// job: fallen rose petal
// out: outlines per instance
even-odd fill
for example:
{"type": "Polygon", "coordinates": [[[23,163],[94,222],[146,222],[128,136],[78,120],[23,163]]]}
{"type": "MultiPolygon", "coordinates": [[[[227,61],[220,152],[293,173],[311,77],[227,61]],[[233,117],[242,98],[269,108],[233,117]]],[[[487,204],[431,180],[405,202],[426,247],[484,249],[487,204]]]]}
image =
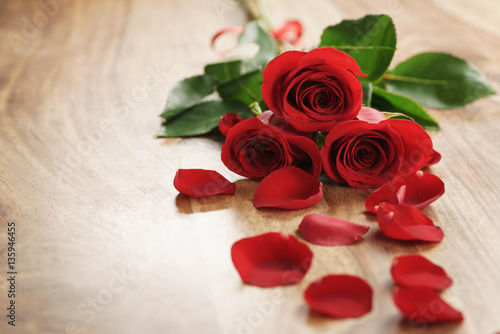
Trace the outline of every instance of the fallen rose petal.
{"type": "Polygon", "coordinates": [[[179,169],[176,173],[173,183],[175,188],[182,194],[193,197],[203,197],[221,194],[234,195],[235,191],[235,184],[229,181],[216,171],[200,169],[179,169]]]}
{"type": "Polygon", "coordinates": [[[452,284],[452,280],[446,273],[442,267],[436,265],[421,255],[406,255],[397,257],[394,259],[391,269],[391,274],[396,284],[406,287],[424,287],[431,288],[435,290],[442,290],[448,287],[452,284]]]}
{"type": "Polygon", "coordinates": [[[443,230],[433,224],[432,220],[419,210],[411,206],[403,204],[394,205],[389,203],[381,203],[378,210],[377,217],[380,230],[386,235],[391,238],[401,240],[419,240],[433,242],[437,242],[442,240],[444,236],[443,230]]]}
{"type": "Polygon", "coordinates": [[[291,166],[287,166],[273,172],[266,176],[258,186],[255,192],[253,200],[253,205],[257,208],[269,207],[287,209],[301,209],[310,207],[316,204],[322,199],[323,195],[322,185],[320,181],[301,169],[291,166]]]}
{"type": "Polygon", "coordinates": [[[357,119],[363,121],[365,121],[371,123],[379,123],[379,122],[387,119],[387,118],[384,114],[377,110],[372,108],[366,107],[362,107],[359,112],[356,118],[357,119]]]}
{"type": "Polygon", "coordinates": [[[320,214],[309,214],[304,217],[298,228],[305,240],[314,244],[327,246],[348,245],[353,243],[358,240],[369,230],[368,226],[356,224],[351,222],[320,214]]]}
{"type": "Polygon", "coordinates": [[[405,177],[399,177],[390,182],[386,183],[380,188],[369,195],[366,199],[365,206],[368,211],[373,213],[377,213],[378,205],[384,202],[395,204],[405,204],[413,206],[418,209],[422,210],[443,195],[445,191],[445,187],[443,181],[437,176],[420,170],[405,177]]]}
{"type": "Polygon", "coordinates": [[[218,127],[221,133],[225,136],[226,136],[228,131],[235,125],[244,120],[236,113],[225,113],[220,119],[218,125],[218,127]]]}
{"type": "Polygon", "coordinates": [[[263,287],[282,286],[297,283],[302,279],[309,269],[312,260],[313,254],[307,245],[299,241],[293,236],[280,233],[271,232],[248,238],[242,239],[234,243],[231,249],[231,255],[233,263],[244,283],[263,287]]]}
{"type": "Polygon", "coordinates": [[[319,313],[338,318],[348,318],[359,317],[371,311],[372,305],[373,290],[368,283],[359,277],[348,275],[329,275],[311,284],[304,293],[304,297],[311,309],[319,313]]]}
{"type": "Polygon", "coordinates": [[[393,298],[394,302],[403,315],[404,317],[417,324],[422,323],[456,322],[460,322],[464,319],[462,313],[453,308],[443,300],[441,298],[434,289],[423,287],[413,287],[409,288],[405,287],[396,287],[393,291],[393,298]]]}
{"type": "Polygon", "coordinates": [[[434,165],[440,162],[441,158],[441,154],[438,152],[434,150],[433,149],[433,154],[432,158],[428,161],[425,167],[433,166],[434,165]]]}

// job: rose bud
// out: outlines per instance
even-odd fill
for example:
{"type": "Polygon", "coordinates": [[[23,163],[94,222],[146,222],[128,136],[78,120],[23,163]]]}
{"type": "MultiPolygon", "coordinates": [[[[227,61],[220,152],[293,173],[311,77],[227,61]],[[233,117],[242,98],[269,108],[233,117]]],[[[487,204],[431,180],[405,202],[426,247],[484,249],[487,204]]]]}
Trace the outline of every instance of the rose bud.
{"type": "Polygon", "coordinates": [[[283,118],[294,127],[299,130],[312,132],[319,131],[327,132],[340,122],[354,119],[360,110],[363,96],[362,87],[357,75],[364,76],[355,60],[344,52],[330,47],[323,47],[307,52],[293,51],[285,52],[271,61],[263,71],[262,95],[265,103],[276,115],[283,118]]]}
{"type": "Polygon", "coordinates": [[[229,129],[233,127],[235,125],[243,120],[237,113],[225,113],[220,119],[218,125],[219,131],[220,131],[222,135],[226,136],[229,129]]]}
{"type": "Polygon", "coordinates": [[[398,176],[407,175],[424,167],[433,155],[433,147],[432,140],[424,129],[414,121],[394,119],[389,119],[376,123],[371,123],[359,120],[347,121],[336,126],[325,138],[325,145],[321,151],[323,167],[327,175],[337,182],[347,184],[352,187],[363,188],[379,187],[398,176]]]}
{"type": "Polygon", "coordinates": [[[245,177],[261,180],[271,172],[286,166],[294,166],[302,169],[316,178],[321,174],[321,161],[318,147],[311,138],[312,134],[298,132],[283,120],[278,118],[269,111],[255,117],[241,121],[229,130],[222,148],[221,160],[232,171],[245,177]]]}

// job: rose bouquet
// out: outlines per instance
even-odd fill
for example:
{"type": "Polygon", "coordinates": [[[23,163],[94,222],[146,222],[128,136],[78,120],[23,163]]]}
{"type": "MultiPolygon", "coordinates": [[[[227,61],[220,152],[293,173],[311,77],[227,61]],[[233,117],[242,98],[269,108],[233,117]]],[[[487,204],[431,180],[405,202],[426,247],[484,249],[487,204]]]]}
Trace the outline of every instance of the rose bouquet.
{"type": "MultiPolygon", "coordinates": [[[[313,206],[323,197],[322,173],[337,184],[358,188],[378,188],[366,198],[366,210],[376,215],[380,230],[388,237],[400,240],[441,241],[445,234],[422,210],[444,193],[444,183],[436,176],[421,169],[437,163],[441,159],[425,129],[439,129],[439,125],[421,105],[437,108],[454,108],[494,93],[483,74],[465,61],[449,54],[437,53],[419,54],[389,69],[396,47],[396,32],[391,17],[384,15],[369,15],[356,20],[345,20],[324,30],[319,45],[309,51],[285,50],[300,40],[302,28],[298,21],[289,21],[282,27],[273,30],[250,0],[245,3],[257,19],[242,27],[229,27],[218,32],[212,41],[214,48],[218,37],[226,33],[239,33],[239,45],[224,54],[219,62],[205,66],[204,74],[182,80],[173,88],[162,116],[165,121],[158,137],[190,137],[215,132],[225,136],[220,159],[228,169],[244,177],[260,181],[252,201],[256,208],[300,209],[313,206]]],[[[292,236],[272,232],[236,241],[231,251],[234,264],[244,283],[260,286],[276,286],[297,283],[307,274],[313,255],[307,245],[292,236]]],[[[433,282],[451,282],[442,268],[421,257],[408,256],[395,259],[391,272],[399,287],[394,292],[394,301],[405,317],[410,317],[419,309],[437,301],[444,311],[434,321],[462,321],[462,314],[444,302],[436,292],[445,286],[434,287],[433,282]]],[[[372,289],[363,279],[349,275],[329,275],[309,286],[303,297],[311,308],[321,313],[338,318],[357,317],[371,311],[372,289]]],[[[368,231],[369,227],[318,214],[305,216],[298,229],[306,242],[328,246],[353,244],[368,231]]],[[[179,192],[192,197],[234,194],[236,186],[215,171],[199,169],[187,170],[179,169],[173,183],[179,192]]]]}

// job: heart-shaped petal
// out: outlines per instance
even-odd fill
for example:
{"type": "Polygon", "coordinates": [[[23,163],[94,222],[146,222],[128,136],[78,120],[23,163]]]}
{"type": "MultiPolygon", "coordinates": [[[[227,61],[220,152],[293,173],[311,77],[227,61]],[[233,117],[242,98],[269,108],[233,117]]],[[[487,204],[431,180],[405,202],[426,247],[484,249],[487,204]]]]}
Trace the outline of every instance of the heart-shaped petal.
{"type": "Polygon", "coordinates": [[[280,286],[292,284],[299,282],[307,272],[311,264],[313,254],[307,245],[299,241],[293,236],[280,233],[271,232],[253,237],[242,239],[233,244],[231,251],[231,255],[233,263],[243,281],[248,284],[264,287],[280,286]]]}
{"type": "Polygon", "coordinates": [[[304,293],[304,297],[310,308],[317,312],[336,318],[348,318],[359,317],[371,311],[372,305],[373,290],[368,283],[359,277],[348,275],[329,275],[311,284],[304,293]]]}
{"type": "Polygon", "coordinates": [[[422,323],[456,322],[460,322],[464,319],[462,313],[456,310],[448,304],[438,295],[434,289],[423,287],[413,287],[409,288],[405,287],[396,287],[393,291],[393,299],[396,305],[403,315],[406,318],[417,324],[422,323]]]}
{"type": "Polygon", "coordinates": [[[304,217],[298,228],[304,239],[314,244],[327,246],[348,245],[353,243],[360,239],[369,230],[368,226],[361,225],[329,216],[318,214],[309,214],[304,217]]]}
{"type": "Polygon", "coordinates": [[[253,203],[256,208],[260,208],[269,207],[287,209],[300,209],[310,207],[318,203],[323,198],[323,192],[321,182],[303,170],[293,166],[287,166],[273,172],[264,178],[257,188],[254,195],[253,203]]]}
{"type": "Polygon", "coordinates": [[[381,203],[378,210],[377,217],[380,230],[386,235],[391,238],[401,240],[419,240],[433,242],[437,242],[442,240],[444,236],[443,230],[433,224],[432,220],[419,210],[411,206],[403,204],[394,205],[389,203],[381,203]]]}
{"type": "Polygon", "coordinates": [[[393,261],[391,269],[391,274],[396,284],[407,287],[426,287],[438,290],[442,290],[448,287],[452,284],[452,280],[446,273],[443,268],[433,263],[421,255],[414,254],[412,255],[408,255],[396,257],[393,261]]]}
{"type": "Polygon", "coordinates": [[[413,206],[417,209],[422,210],[443,195],[445,191],[445,187],[443,181],[437,176],[420,170],[405,177],[399,177],[390,182],[386,183],[380,188],[369,195],[365,202],[365,206],[368,211],[373,213],[377,213],[379,204],[385,202],[393,204],[405,204],[413,206]]]}
{"type": "Polygon", "coordinates": [[[203,197],[221,194],[234,195],[235,191],[235,184],[229,181],[216,171],[200,169],[179,169],[176,173],[173,183],[175,188],[182,194],[193,197],[203,197]]]}

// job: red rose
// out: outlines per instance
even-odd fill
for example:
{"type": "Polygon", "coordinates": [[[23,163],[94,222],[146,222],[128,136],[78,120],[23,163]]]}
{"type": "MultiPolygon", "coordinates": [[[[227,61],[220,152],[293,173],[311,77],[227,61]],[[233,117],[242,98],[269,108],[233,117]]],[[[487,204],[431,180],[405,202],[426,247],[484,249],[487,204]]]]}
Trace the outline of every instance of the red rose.
{"type": "Polygon", "coordinates": [[[433,155],[432,140],[424,129],[414,121],[394,119],[389,119],[374,123],[358,120],[347,121],[338,125],[326,136],[325,145],[321,150],[323,167],[328,176],[340,183],[346,183],[353,187],[362,188],[378,187],[400,175],[404,175],[423,168],[433,155]]]}
{"type": "Polygon", "coordinates": [[[286,166],[295,166],[304,170],[316,178],[320,176],[321,166],[319,150],[315,142],[305,135],[297,131],[281,119],[277,118],[269,111],[257,116],[240,122],[228,130],[227,136],[222,148],[221,160],[233,172],[246,177],[261,180],[271,172],[286,166]]]}
{"type": "Polygon", "coordinates": [[[340,122],[354,119],[360,110],[362,101],[362,87],[357,75],[363,75],[354,59],[342,51],[329,47],[323,47],[308,52],[290,51],[282,54],[271,61],[263,71],[262,95],[265,103],[276,115],[283,118],[298,130],[311,132],[318,131],[328,131],[340,122]]]}
{"type": "Polygon", "coordinates": [[[237,113],[225,113],[220,119],[218,125],[219,131],[220,131],[222,135],[226,136],[229,129],[233,127],[235,125],[243,120],[237,113]]]}

